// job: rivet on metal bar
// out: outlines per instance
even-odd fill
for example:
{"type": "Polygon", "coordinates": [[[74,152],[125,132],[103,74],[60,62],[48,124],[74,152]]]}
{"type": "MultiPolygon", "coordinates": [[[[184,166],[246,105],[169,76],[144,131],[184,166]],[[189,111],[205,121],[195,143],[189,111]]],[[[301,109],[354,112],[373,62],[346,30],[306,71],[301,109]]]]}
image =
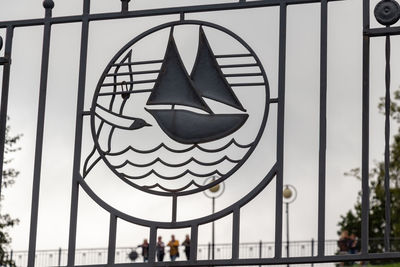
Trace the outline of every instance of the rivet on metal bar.
{"type": "Polygon", "coordinates": [[[124,12],[128,12],[129,10],[129,4],[130,0],[121,0],[121,4],[122,6],[121,11],[124,12]]]}

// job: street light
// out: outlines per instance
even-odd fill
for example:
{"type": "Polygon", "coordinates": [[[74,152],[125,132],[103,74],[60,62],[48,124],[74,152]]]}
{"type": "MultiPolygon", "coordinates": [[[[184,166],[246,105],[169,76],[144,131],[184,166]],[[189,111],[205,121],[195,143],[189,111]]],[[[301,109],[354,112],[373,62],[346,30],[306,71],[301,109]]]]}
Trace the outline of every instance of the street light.
{"type": "MultiPolygon", "coordinates": [[[[285,185],[284,184],[283,197],[283,202],[285,203],[286,209],[286,235],[287,257],[289,257],[289,204],[293,203],[296,200],[297,196],[297,191],[295,187],[289,184],[285,185]]],[[[290,264],[286,265],[289,266],[289,265],[290,264]]]]}
{"type": "MultiPolygon", "coordinates": [[[[205,196],[212,199],[212,214],[216,213],[215,212],[215,199],[219,197],[223,194],[225,190],[225,186],[224,181],[220,183],[215,185],[207,190],[204,191],[205,196]]],[[[212,238],[211,236],[212,242],[211,241],[212,250],[212,260],[216,259],[215,258],[215,223],[216,222],[212,221],[212,238]]],[[[215,181],[216,177],[215,176],[211,176],[205,180],[203,184],[206,185],[215,181]]]]}

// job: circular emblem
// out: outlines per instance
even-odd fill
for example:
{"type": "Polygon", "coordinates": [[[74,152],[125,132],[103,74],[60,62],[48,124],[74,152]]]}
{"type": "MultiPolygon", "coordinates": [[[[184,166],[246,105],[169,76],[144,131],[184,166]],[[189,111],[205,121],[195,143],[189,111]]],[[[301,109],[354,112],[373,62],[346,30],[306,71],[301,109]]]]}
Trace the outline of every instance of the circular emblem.
{"type": "Polygon", "coordinates": [[[374,10],[374,14],[378,22],[383,25],[388,26],[395,24],[400,18],[400,7],[396,0],[381,0],[376,6],[374,10]]]}
{"type": "Polygon", "coordinates": [[[269,88],[266,74],[256,54],[243,40],[229,30],[214,24],[198,21],[179,21],[161,25],[149,30],[130,41],[117,53],[105,69],[98,83],[92,102],[91,111],[91,131],[94,142],[94,148],[84,164],[83,176],[86,176],[97,162],[103,161],[115,175],[134,188],[152,194],[167,196],[183,196],[214,188],[240,168],[253,152],[259,141],[266,125],[269,107],[269,88]],[[260,107],[251,106],[254,98],[263,103],[260,107]],[[151,51],[151,57],[144,57],[140,50],[151,51]],[[181,32],[189,32],[192,39],[188,40],[181,32]],[[90,159],[97,150],[99,158],[95,160],[90,159]],[[207,177],[214,177],[210,183],[203,183],[207,177]]]}

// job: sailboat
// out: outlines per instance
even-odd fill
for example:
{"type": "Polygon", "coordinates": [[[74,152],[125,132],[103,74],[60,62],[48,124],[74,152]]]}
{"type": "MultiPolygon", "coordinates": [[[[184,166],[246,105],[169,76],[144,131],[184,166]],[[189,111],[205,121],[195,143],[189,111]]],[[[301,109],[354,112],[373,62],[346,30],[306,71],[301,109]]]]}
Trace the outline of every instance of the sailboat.
{"type": "Polygon", "coordinates": [[[248,114],[244,113],[224,114],[214,114],[203,98],[208,98],[230,106],[243,112],[246,112],[242,105],[225,78],[212,50],[202,26],[199,26],[199,41],[197,55],[190,77],[184,65],[176,45],[173,34],[173,28],[171,28],[170,34],[166,51],[160,72],[157,78],[153,89],[147,101],[147,105],[172,105],[171,109],[146,109],[155,119],[162,130],[172,139],[180,143],[187,144],[195,144],[208,142],[220,139],[229,135],[241,128],[248,118],[248,114]],[[188,110],[180,109],[176,109],[175,105],[186,106],[196,108],[205,112],[199,113],[188,110]]]}

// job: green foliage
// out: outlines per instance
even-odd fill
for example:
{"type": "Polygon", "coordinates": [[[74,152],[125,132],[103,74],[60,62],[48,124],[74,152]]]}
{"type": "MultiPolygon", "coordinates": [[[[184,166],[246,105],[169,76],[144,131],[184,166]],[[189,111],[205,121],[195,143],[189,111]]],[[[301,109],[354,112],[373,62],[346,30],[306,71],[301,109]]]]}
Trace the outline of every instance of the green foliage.
{"type": "MultiPolygon", "coordinates": [[[[385,227],[385,206],[384,173],[384,162],[378,162],[370,173],[370,209],[369,232],[370,241],[369,248],[369,252],[381,252],[385,249],[383,240],[385,227]]],[[[391,210],[391,238],[400,237],[400,127],[393,137],[391,145],[389,170],[390,178],[391,210]]],[[[350,233],[354,233],[360,237],[361,231],[361,191],[353,210],[349,210],[346,214],[341,216],[341,219],[338,224],[340,228],[340,232],[347,229],[350,233]]],[[[400,107],[398,103],[400,102],[400,91],[396,91],[394,95],[394,100],[391,104],[391,118],[400,124],[400,107]]],[[[357,167],[344,175],[355,177],[360,180],[360,171],[357,167]]],[[[396,251],[400,251],[400,240],[392,240],[391,250],[396,251]]],[[[381,113],[384,113],[384,104],[382,100],[379,106],[381,113]]]]}
{"type": "MultiPolygon", "coordinates": [[[[9,125],[6,129],[5,152],[4,169],[2,175],[2,189],[9,187],[15,183],[15,179],[20,173],[13,168],[6,168],[6,166],[11,163],[13,159],[9,155],[21,149],[16,145],[21,137],[21,135],[10,136],[10,130],[9,125]]],[[[8,229],[18,224],[19,220],[13,218],[8,214],[4,214],[0,211],[0,266],[5,266],[14,267],[16,264],[7,257],[6,253],[9,249],[9,246],[11,242],[11,239],[8,233],[8,229]]],[[[4,195],[1,195],[0,198],[3,199],[4,195]]]]}

